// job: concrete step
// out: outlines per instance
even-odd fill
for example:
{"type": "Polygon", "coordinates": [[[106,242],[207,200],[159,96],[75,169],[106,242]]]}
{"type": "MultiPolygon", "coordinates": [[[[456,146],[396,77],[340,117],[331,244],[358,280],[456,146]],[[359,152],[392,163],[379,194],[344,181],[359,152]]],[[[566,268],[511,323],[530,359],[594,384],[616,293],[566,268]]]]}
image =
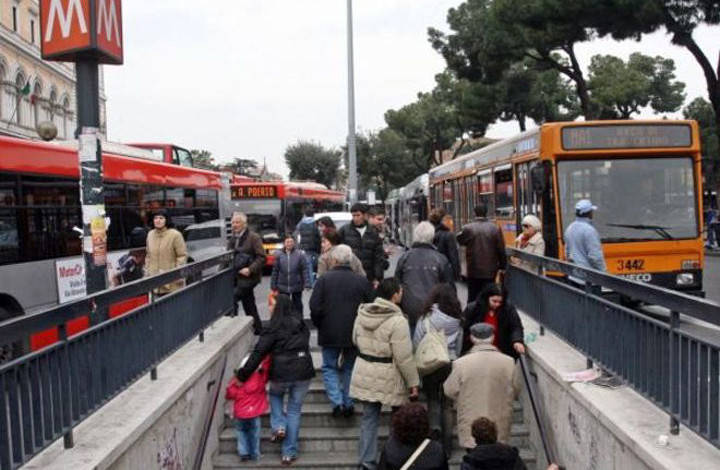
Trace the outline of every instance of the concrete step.
{"type": "MultiPolygon", "coordinates": [[[[326,452],[302,452],[291,468],[299,470],[313,470],[319,468],[339,470],[356,470],[358,463],[358,457],[356,452],[334,452],[330,454],[326,452]]],[[[235,469],[258,468],[272,470],[288,469],[280,463],[280,455],[265,455],[257,462],[241,462],[238,455],[227,453],[222,453],[214,457],[213,464],[215,469],[235,469]]],[[[464,449],[453,452],[449,462],[451,470],[458,470],[465,453],[464,449]]],[[[535,468],[535,455],[526,449],[520,449],[520,455],[528,468],[535,468]]]]}
{"type": "MultiPolygon", "coordinates": [[[[357,452],[360,432],[359,427],[343,428],[332,428],[328,427],[312,428],[301,426],[299,441],[299,448],[301,453],[312,452],[357,452]]],[[[523,424],[517,424],[512,426],[510,444],[516,447],[521,448],[529,446],[529,431],[523,424]]],[[[236,453],[236,438],[234,430],[230,428],[225,428],[220,435],[220,453],[236,453]]],[[[261,432],[261,451],[267,455],[280,455],[281,444],[270,442],[271,432],[269,428],[263,428],[261,432]]],[[[382,426],[377,429],[381,444],[387,439],[389,432],[389,426],[382,426]]],[[[453,442],[454,448],[459,450],[460,446],[456,434],[453,442]]]]}

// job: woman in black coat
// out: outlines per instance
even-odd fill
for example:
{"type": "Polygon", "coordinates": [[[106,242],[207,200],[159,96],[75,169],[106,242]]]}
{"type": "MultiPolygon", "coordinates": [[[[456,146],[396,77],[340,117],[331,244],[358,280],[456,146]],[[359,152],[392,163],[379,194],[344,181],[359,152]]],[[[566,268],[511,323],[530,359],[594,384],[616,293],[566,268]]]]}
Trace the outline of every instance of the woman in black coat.
{"type": "Polygon", "coordinates": [[[478,299],[468,304],[463,314],[464,342],[462,350],[463,354],[473,346],[468,342],[470,337],[469,330],[471,325],[482,322],[492,324],[495,328],[495,338],[493,344],[499,351],[516,359],[525,352],[524,342],[524,331],[522,323],[515,307],[507,301],[507,296],[501,287],[495,284],[490,284],[483,289],[478,299]]]}
{"type": "MultiPolygon", "coordinates": [[[[423,404],[411,402],[398,409],[392,416],[392,429],[391,434],[381,454],[377,470],[399,470],[413,454],[429,435],[429,424],[427,412],[423,404]]],[[[426,446],[410,467],[414,470],[448,470],[448,458],[439,442],[431,440],[426,446]]]]}
{"type": "Polygon", "coordinates": [[[260,364],[265,355],[271,354],[269,398],[271,407],[271,415],[272,441],[282,440],[282,464],[291,464],[298,456],[298,441],[302,403],[315,373],[309,349],[310,332],[304,321],[294,314],[290,297],[281,293],[277,296],[275,304],[271,304],[271,318],[268,328],[264,329],[245,365],[235,372],[238,380],[243,383],[260,364]],[[288,394],[287,411],[283,405],[285,394],[288,394]]]}

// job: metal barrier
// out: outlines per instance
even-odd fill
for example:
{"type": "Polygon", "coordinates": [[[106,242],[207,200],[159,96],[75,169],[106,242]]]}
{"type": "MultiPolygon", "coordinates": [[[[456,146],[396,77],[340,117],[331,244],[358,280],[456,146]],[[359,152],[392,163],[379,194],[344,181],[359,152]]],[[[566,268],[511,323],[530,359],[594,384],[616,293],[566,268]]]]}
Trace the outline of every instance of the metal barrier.
{"type": "Polygon", "coordinates": [[[46,348],[19,358],[0,367],[0,469],[15,469],[62,435],[67,448],[73,445],[72,428],[149,370],[152,378],[156,379],[155,366],[174,351],[199,334],[202,342],[202,331],[210,324],[233,308],[233,272],[227,268],[177,291],[156,299],[121,316],[103,321],[72,337],[67,338],[64,324],[69,320],[121,300],[142,294],[176,279],[196,275],[209,267],[229,263],[229,253],[182,267],[154,277],[140,280],[35,314],[0,323],[0,345],[51,327],[60,327],[60,341],[46,348]]]}
{"type": "Polygon", "coordinates": [[[506,282],[510,297],[514,304],[605,369],[619,377],[629,386],[669,414],[671,418],[671,433],[678,434],[680,421],[719,448],[720,332],[717,341],[702,339],[687,331],[678,328],[680,313],[720,325],[720,306],[700,298],[620,278],[553,259],[531,255],[514,249],[507,249],[510,255],[531,263],[541,269],[561,272],[584,280],[586,285],[584,290],[557,279],[542,276],[513,266],[507,271],[506,282]],[[599,294],[599,285],[631,298],[670,308],[669,321],[661,321],[611,301],[599,294]]]}

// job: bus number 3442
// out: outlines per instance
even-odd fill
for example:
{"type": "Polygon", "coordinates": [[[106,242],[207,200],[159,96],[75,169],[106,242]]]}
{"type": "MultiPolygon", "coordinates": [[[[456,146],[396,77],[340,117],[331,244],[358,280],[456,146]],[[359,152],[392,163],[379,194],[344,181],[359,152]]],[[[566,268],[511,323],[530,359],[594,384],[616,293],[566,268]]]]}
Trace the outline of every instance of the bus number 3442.
{"type": "Polygon", "coordinates": [[[644,259],[630,259],[624,260],[620,259],[622,260],[617,260],[617,271],[642,271],[644,268],[644,259]]]}

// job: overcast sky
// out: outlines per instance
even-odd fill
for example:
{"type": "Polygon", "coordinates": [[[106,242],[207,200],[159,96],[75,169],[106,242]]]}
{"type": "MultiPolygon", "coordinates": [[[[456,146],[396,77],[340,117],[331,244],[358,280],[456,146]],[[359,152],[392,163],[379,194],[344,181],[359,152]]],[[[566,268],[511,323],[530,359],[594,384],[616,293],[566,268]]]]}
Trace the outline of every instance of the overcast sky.
{"type": "MultiPolygon", "coordinates": [[[[327,146],[342,146],[347,134],[346,0],[126,0],[123,4],[125,65],[105,67],[109,139],[120,142],[145,141],[175,143],[189,149],[208,149],[219,162],[235,157],[266,158],[270,170],[287,175],[283,154],[286,147],[300,139],[317,141],[327,146]]],[[[413,102],[418,91],[429,91],[434,86],[434,75],[444,69],[444,61],[427,42],[427,29],[430,25],[447,31],[445,18],[448,8],[461,4],[460,0],[354,0],[356,124],[359,131],[383,128],[385,111],[413,102]]],[[[642,42],[601,40],[581,45],[576,49],[585,68],[594,54],[613,54],[625,58],[634,51],[675,59],[678,78],[686,83],[687,101],[699,96],[707,97],[706,84],[698,65],[685,49],[670,45],[669,36],[659,33],[644,37],[642,42]]],[[[695,38],[714,64],[720,52],[720,27],[700,29],[695,38]]],[[[494,124],[487,134],[491,137],[507,137],[517,132],[516,122],[494,124]]]]}

